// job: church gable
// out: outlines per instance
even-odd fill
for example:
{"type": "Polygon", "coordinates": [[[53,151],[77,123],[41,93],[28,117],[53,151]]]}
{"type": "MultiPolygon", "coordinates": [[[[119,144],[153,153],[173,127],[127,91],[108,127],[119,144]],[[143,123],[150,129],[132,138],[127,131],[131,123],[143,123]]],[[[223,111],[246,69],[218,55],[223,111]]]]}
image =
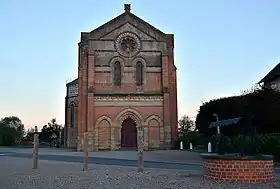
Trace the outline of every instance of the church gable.
{"type": "Polygon", "coordinates": [[[87,34],[90,39],[115,39],[117,35],[118,35],[123,31],[131,31],[131,32],[135,31],[135,33],[140,35],[140,38],[144,40],[161,41],[165,42],[166,40],[166,34],[156,28],[138,17],[130,12],[130,5],[125,4],[125,12],[108,22],[87,34]]]}
{"type": "Polygon", "coordinates": [[[155,41],[158,40],[148,35],[137,28],[131,24],[129,23],[125,23],[125,24],[118,28],[117,28],[104,36],[99,39],[106,40],[115,40],[120,34],[128,31],[133,33],[137,35],[141,40],[151,41],[155,41]]]}

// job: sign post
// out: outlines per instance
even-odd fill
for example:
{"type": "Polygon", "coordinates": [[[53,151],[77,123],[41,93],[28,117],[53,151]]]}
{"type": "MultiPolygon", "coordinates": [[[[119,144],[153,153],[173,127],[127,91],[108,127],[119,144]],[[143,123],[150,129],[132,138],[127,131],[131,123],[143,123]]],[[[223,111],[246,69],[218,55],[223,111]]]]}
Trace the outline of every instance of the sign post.
{"type": "Polygon", "coordinates": [[[38,154],[39,138],[39,134],[37,133],[34,134],[33,150],[33,169],[37,169],[38,167],[38,154]]]}
{"type": "Polygon", "coordinates": [[[84,133],[83,145],[84,157],[83,167],[83,171],[87,171],[88,169],[88,133],[86,133],[88,132],[84,133]]]}

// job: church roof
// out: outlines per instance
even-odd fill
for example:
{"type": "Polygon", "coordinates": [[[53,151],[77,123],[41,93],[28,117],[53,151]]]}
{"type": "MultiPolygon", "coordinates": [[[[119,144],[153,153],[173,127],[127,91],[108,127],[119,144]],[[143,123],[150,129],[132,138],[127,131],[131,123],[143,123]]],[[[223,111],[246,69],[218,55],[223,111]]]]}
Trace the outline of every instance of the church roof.
{"type": "Polygon", "coordinates": [[[153,33],[153,37],[159,41],[164,41],[169,38],[173,38],[173,34],[166,34],[150,24],[135,15],[130,11],[131,7],[129,3],[124,5],[125,12],[109,21],[106,23],[95,29],[90,32],[81,32],[81,41],[83,41],[83,39],[90,38],[94,36],[97,36],[97,38],[100,38],[114,30],[116,28],[120,27],[125,24],[128,23],[140,29],[144,32],[147,33],[147,31],[154,31],[149,33],[153,33]],[[109,29],[111,25],[114,25],[114,27],[110,29],[109,29]]]}
{"type": "Polygon", "coordinates": [[[258,82],[258,84],[263,83],[270,82],[280,77],[280,63],[278,63],[263,79],[258,82]]]}

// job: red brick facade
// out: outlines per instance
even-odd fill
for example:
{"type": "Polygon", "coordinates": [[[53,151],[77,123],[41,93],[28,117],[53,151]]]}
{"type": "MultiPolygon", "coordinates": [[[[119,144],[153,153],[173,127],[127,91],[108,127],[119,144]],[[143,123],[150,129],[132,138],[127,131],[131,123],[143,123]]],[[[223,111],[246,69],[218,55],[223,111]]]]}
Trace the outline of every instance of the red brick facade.
{"type": "Polygon", "coordinates": [[[177,125],[177,92],[176,69],[174,62],[174,36],[170,34],[165,34],[134,15],[128,9],[126,12],[100,27],[88,33],[82,32],[79,48],[78,84],[77,113],[77,146],[78,150],[82,150],[82,143],[83,133],[88,132],[89,136],[89,147],[91,151],[102,150],[114,150],[122,147],[121,141],[124,134],[122,126],[127,118],[134,120],[136,129],[143,128],[144,142],[144,148],[171,148],[178,136],[177,125]],[[116,72],[113,65],[118,61],[121,65],[121,85],[114,84],[114,79],[116,72]],[[141,85],[136,84],[136,65],[139,61],[143,66],[142,81],[141,85]],[[123,48],[127,47],[132,52],[129,56],[125,56],[126,51],[122,52],[118,50],[118,45],[123,48]],[[127,36],[123,43],[118,42],[118,38],[122,39],[127,36]],[[134,42],[125,45],[122,44],[130,40],[134,42]]]}

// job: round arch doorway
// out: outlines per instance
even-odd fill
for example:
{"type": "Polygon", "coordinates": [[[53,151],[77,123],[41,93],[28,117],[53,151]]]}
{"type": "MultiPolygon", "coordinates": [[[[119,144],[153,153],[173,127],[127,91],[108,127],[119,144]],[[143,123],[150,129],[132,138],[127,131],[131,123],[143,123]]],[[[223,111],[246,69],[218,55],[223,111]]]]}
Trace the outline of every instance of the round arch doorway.
{"type": "Polygon", "coordinates": [[[123,121],[121,131],[121,147],[124,148],[136,148],[137,146],[137,131],[136,124],[134,120],[130,118],[128,118],[123,121]]]}

